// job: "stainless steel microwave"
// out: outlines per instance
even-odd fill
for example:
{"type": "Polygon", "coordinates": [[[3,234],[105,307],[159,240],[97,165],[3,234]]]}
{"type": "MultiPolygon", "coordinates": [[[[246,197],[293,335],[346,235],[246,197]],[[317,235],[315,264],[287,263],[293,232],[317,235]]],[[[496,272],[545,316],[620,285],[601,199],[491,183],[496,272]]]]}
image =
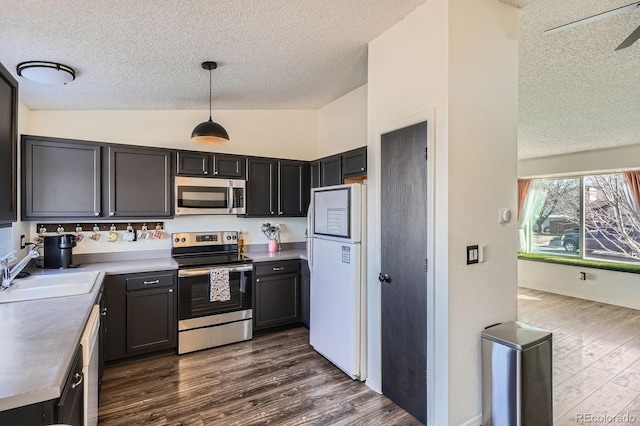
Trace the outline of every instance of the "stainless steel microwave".
{"type": "Polygon", "coordinates": [[[175,177],[175,215],[179,216],[190,215],[221,214],[226,214],[241,215],[246,213],[246,202],[245,198],[246,184],[245,180],[189,177],[175,177]]]}

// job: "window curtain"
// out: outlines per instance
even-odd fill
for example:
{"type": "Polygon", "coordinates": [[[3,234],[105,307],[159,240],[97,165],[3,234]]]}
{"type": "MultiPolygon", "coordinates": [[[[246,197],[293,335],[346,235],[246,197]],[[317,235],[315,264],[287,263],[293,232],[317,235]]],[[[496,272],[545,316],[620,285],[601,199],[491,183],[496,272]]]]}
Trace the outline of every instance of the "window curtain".
{"type": "Polygon", "coordinates": [[[526,199],[528,195],[531,184],[531,179],[518,179],[518,190],[517,219],[521,219],[524,206],[526,199]]]}
{"type": "Polygon", "coordinates": [[[630,198],[629,203],[633,207],[637,217],[640,210],[640,170],[635,171],[624,172],[623,175],[626,182],[628,191],[626,191],[631,193],[627,194],[627,198],[630,198]]]}

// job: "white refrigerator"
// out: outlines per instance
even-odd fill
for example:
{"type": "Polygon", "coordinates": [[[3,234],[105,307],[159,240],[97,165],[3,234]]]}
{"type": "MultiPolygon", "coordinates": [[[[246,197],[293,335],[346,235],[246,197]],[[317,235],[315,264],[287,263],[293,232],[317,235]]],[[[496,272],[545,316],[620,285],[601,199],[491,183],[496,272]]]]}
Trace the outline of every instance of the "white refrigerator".
{"type": "Polygon", "coordinates": [[[310,206],[308,216],[308,262],[311,274],[310,303],[310,343],[314,349],[342,370],[352,378],[364,381],[366,377],[366,264],[364,260],[366,245],[366,184],[346,184],[312,189],[310,206]]]}

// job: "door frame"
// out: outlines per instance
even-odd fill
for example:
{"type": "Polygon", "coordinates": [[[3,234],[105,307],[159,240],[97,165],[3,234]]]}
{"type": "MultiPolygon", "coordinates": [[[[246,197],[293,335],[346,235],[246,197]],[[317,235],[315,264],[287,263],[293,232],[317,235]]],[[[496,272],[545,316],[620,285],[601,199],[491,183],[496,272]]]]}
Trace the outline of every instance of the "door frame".
{"type": "MultiPolygon", "coordinates": [[[[448,403],[448,344],[447,323],[437,322],[439,318],[446,319],[448,314],[447,306],[439,306],[445,312],[436,312],[436,297],[446,299],[447,288],[442,288],[442,296],[435,288],[435,227],[435,166],[436,162],[435,135],[436,107],[417,111],[411,114],[395,119],[374,127],[373,132],[373,155],[368,156],[368,171],[375,170],[373,178],[375,190],[375,209],[374,233],[368,241],[374,244],[374,257],[368,256],[370,262],[368,276],[376,278],[381,269],[381,153],[382,135],[397,130],[423,122],[427,123],[427,149],[428,153],[427,170],[427,257],[428,261],[427,282],[427,399],[427,424],[434,425],[437,418],[447,418],[448,403]],[[443,350],[434,351],[436,344],[443,350]],[[434,410],[443,411],[438,416],[434,410]],[[439,393],[436,403],[436,388],[439,393]],[[434,334],[438,330],[442,331],[438,335],[434,334]]],[[[381,383],[370,383],[368,378],[367,384],[381,394],[381,383]]],[[[376,289],[377,300],[381,301],[381,289],[378,282],[376,289]]],[[[382,318],[378,317],[376,325],[380,336],[382,318]]],[[[377,357],[379,368],[381,369],[380,359],[381,345],[377,357]]]]}

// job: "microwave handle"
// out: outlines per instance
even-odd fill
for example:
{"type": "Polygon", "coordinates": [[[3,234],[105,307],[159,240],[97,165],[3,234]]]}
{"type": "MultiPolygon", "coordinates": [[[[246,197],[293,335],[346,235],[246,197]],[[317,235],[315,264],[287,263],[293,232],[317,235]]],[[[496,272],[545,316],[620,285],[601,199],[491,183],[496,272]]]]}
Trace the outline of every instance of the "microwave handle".
{"type": "Polygon", "coordinates": [[[228,211],[230,213],[232,213],[233,209],[235,208],[234,201],[233,181],[229,179],[228,184],[228,198],[229,196],[228,211]]]}

